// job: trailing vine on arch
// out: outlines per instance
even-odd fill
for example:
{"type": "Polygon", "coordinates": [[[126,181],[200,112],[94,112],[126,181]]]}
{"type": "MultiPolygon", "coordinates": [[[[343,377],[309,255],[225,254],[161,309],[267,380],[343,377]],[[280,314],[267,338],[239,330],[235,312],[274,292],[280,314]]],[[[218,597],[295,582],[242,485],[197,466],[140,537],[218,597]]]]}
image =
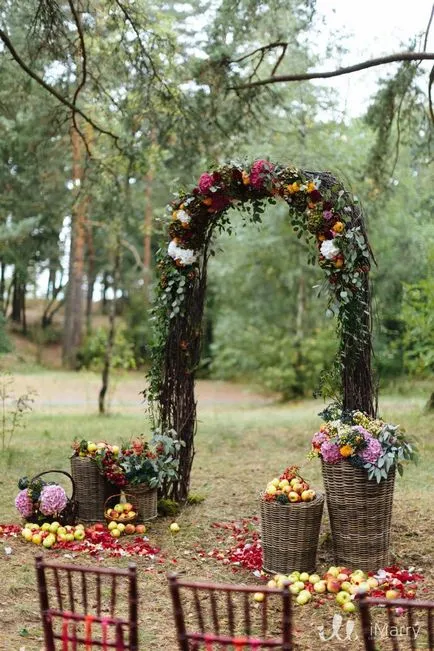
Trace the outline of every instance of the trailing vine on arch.
{"type": "Polygon", "coordinates": [[[194,393],[194,376],[200,357],[202,319],[206,289],[207,263],[212,251],[212,237],[217,232],[232,231],[228,212],[231,207],[241,210],[246,220],[253,223],[261,222],[266,204],[282,199],[288,204],[291,223],[297,236],[311,244],[310,263],[317,261],[324,272],[323,290],[328,294],[328,309],[336,316],[337,330],[340,342],[337,361],[341,379],[341,402],[344,409],[359,409],[371,415],[375,414],[374,394],[371,370],[371,322],[369,272],[372,257],[360,207],[355,199],[334,176],[327,172],[313,172],[273,163],[266,160],[256,160],[251,165],[228,164],[203,174],[191,192],[181,192],[168,208],[171,218],[168,230],[170,241],[167,249],[160,250],[158,258],[159,279],[153,311],[154,333],[151,368],[148,374],[147,396],[154,419],[163,430],[174,430],[185,445],[180,449],[180,476],[178,481],[165,487],[166,495],[181,501],[187,497],[191,468],[194,455],[194,437],[196,429],[196,403],[194,393]]]}

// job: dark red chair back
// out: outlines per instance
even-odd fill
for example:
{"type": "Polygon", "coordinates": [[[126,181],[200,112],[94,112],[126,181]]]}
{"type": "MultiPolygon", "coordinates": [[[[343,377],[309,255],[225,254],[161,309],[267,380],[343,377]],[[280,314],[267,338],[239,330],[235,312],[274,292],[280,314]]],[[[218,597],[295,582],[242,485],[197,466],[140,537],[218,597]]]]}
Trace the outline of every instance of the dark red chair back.
{"type": "Polygon", "coordinates": [[[138,651],[137,613],[138,601],[136,567],[132,564],[126,569],[99,568],[49,562],[45,561],[41,554],[35,558],[38,588],[46,651],[75,651],[93,649],[100,649],[104,651],[138,651]]]}
{"type": "Polygon", "coordinates": [[[195,582],[179,579],[173,574],[168,577],[173,607],[179,650],[184,651],[211,651],[224,650],[239,651],[271,649],[292,650],[291,609],[291,594],[286,584],[282,590],[265,587],[195,582]],[[256,603],[253,598],[255,592],[263,592],[264,598],[261,603],[256,603]]]}
{"type": "Polygon", "coordinates": [[[358,599],[359,611],[365,647],[366,651],[376,651],[379,643],[382,650],[391,649],[395,651],[406,649],[413,651],[420,649],[429,649],[434,651],[434,602],[404,599],[398,599],[394,600],[381,598],[371,598],[361,594],[358,599]],[[373,607],[378,609],[374,618],[372,611],[373,607]]]}

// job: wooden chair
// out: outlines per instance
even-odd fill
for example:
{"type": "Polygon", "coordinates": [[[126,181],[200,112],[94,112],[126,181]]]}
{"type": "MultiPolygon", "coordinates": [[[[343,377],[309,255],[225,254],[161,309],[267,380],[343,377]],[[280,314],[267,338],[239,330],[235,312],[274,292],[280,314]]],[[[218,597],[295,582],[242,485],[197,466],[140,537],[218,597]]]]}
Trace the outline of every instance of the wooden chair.
{"type": "Polygon", "coordinates": [[[282,590],[265,587],[193,582],[178,579],[176,574],[170,574],[168,577],[178,641],[180,651],[197,651],[201,649],[208,651],[227,650],[240,651],[269,649],[292,650],[291,609],[291,594],[286,584],[282,590]],[[252,599],[255,592],[263,592],[264,600],[258,604],[252,599]]]}
{"type": "Polygon", "coordinates": [[[136,567],[132,564],[126,569],[99,568],[49,562],[45,561],[41,554],[35,558],[38,588],[46,651],[55,651],[60,648],[64,651],[72,651],[96,649],[122,651],[138,651],[137,611],[138,601],[136,567]],[[128,613],[127,617],[120,613],[128,613]]]}
{"type": "Polygon", "coordinates": [[[381,641],[381,649],[390,648],[394,651],[405,649],[418,650],[416,649],[434,650],[434,631],[433,620],[434,602],[409,599],[400,599],[370,598],[363,594],[358,597],[359,612],[366,651],[378,651],[376,640],[381,641]],[[382,617],[371,618],[371,609],[375,607],[382,607],[385,611],[382,617]],[[396,611],[399,607],[403,609],[402,616],[397,616],[396,611]],[[423,618],[426,622],[426,626],[423,625],[423,618]]]}

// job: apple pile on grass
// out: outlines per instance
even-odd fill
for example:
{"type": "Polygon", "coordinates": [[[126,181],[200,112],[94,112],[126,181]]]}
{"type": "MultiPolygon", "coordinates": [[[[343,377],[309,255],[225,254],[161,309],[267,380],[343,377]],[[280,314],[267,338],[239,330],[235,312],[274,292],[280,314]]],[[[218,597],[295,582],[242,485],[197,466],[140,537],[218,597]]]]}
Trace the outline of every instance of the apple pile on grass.
{"type": "Polygon", "coordinates": [[[108,520],[122,523],[128,522],[134,519],[137,515],[132,504],[130,503],[117,503],[113,508],[109,508],[105,510],[105,515],[108,520]]]}
{"type": "Polygon", "coordinates": [[[82,541],[85,537],[85,528],[83,524],[79,524],[75,526],[69,525],[62,526],[58,521],[50,523],[45,523],[40,526],[34,523],[27,523],[21,531],[22,536],[26,542],[31,542],[37,545],[42,545],[46,548],[50,548],[58,542],[65,542],[82,541]]]}
{"type": "Polygon", "coordinates": [[[311,488],[306,480],[301,477],[298,466],[290,466],[278,477],[273,478],[267,485],[264,495],[265,501],[275,501],[282,504],[305,502],[310,502],[314,500],[316,496],[316,492],[311,488]]]}
{"type": "MultiPolygon", "coordinates": [[[[310,602],[315,594],[322,595],[335,595],[336,602],[347,615],[355,612],[356,608],[354,601],[356,595],[361,592],[368,593],[381,587],[379,580],[358,569],[354,571],[344,567],[331,566],[322,577],[316,573],[312,574],[295,571],[288,575],[277,574],[267,583],[268,587],[281,589],[285,583],[289,583],[289,590],[295,598],[297,604],[303,606],[310,602]]],[[[395,585],[385,591],[386,599],[395,599],[401,596],[400,588],[402,584],[400,580],[394,579],[395,585]]],[[[254,596],[254,600],[260,602],[264,601],[264,594],[258,591],[254,596]]]]}
{"type": "Polygon", "coordinates": [[[141,534],[146,533],[146,528],[144,524],[135,525],[131,523],[124,524],[123,522],[117,522],[113,520],[108,523],[107,527],[112,537],[118,538],[122,535],[141,534]]]}

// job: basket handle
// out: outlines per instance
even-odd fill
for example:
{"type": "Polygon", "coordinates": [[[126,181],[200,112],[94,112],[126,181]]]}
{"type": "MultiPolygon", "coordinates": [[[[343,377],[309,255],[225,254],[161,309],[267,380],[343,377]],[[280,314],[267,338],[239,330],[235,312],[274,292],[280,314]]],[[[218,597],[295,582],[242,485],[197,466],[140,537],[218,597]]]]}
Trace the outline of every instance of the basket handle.
{"type": "Polygon", "coordinates": [[[60,473],[66,476],[67,476],[71,483],[72,487],[72,494],[70,500],[74,501],[75,497],[76,487],[73,477],[66,471],[60,470],[48,470],[40,473],[33,477],[30,483],[43,476],[44,475],[54,473],[60,473]]]}
{"type": "Polygon", "coordinates": [[[132,495],[126,491],[122,492],[124,493],[114,494],[107,497],[104,503],[104,512],[105,512],[108,506],[109,501],[113,500],[113,498],[117,498],[122,499],[122,497],[127,497],[134,498],[129,500],[133,505],[135,510],[137,511],[138,505],[136,498],[132,495]]]}

